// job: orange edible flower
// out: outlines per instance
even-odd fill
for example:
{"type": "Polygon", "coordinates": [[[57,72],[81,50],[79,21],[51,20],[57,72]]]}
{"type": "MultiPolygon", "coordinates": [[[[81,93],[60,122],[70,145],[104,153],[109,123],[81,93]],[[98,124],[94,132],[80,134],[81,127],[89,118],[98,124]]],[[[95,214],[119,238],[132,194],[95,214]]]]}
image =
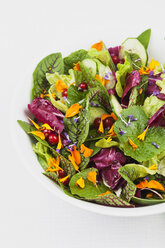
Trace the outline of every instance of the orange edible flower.
{"type": "Polygon", "coordinates": [[[111,192],[109,191],[104,192],[106,193],[102,193],[99,195],[96,196],[105,196],[103,195],[111,194],[111,192]]]}
{"type": "Polygon", "coordinates": [[[144,89],[140,88],[139,93],[140,94],[142,94],[143,90],[144,89]]]}
{"type": "Polygon", "coordinates": [[[77,103],[76,103],[74,104],[66,111],[66,115],[65,116],[66,118],[75,116],[75,115],[79,113],[79,110],[83,107],[77,103]]]}
{"type": "Polygon", "coordinates": [[[148,188],[151,188],[163,191],[165,190],[164,186],[158,182],[154,180],[152,180],[148,182],[148,188]]]}
{"type": "Polygon", "coordinates": [[[42,125],[43,129],[52,130],[53,132],[53,129],[46,123],[42,125]]]}
{"type": "Polygon", "coordinates": [[[146,134],[148,130],[148,125],[147,127],[143,132],[143,133],[138,136],[138,139],[142,141],[144,141],[145,137],[146,134]]]}
{"type": "Polygon", "coordinates": [[[98,131],[101,133],[104,133],[103,120],[101,118],[101,120],[98,131]]]}
{"type": "Polygon", "coordinates": [[[91,46],[91,48],[94,48],[98,51],[102,51],[103,49],[103,41],[99,41],[101,42],[96,43],[91,46]]]}
{"type": "Polygon", "coordinates": [[[144,69],[143,66],[141,69],[140,67],[139,73],[140,75],[144,75],[149,74],[150,71],[154,71],[156,69],[154,68],[160,65],[159,62],[152,59],[149,65],[149,66],[144,69]]]}
{"type": "Polygon", "coordinates": [[[134,152],[138,147],[130,138],[129,138],[128,140],[130,145],[132,146],[134,152]]]}
{"type": "Polygon", "coordinates": [[[79,165],[81,162],[81,157],[80,153],[77,149],[75,145],[73,148],[74,150],[73,151],[67,150],[70,151],[77,165],[79,165]]]}
{"type": "Polygon", "coordinates": [[[116,137],[117,135],[114,131],[114,124],[113,124],[108,132],[109,135],[107,135],[111,137],[112,136],[116,137]]]}
{"type": "Polygon", "coordinates": [[[53,172],[61,170],[63,170],[60,166],[59,168],[60,159],[59,161],[59,156],[56,158],[58,159],[52,158],[50,156],[49,161],[48,166],[49,164],[49,166],[47,170],[45,171],[49,172],[53,172]]]}
{"type": "Polygon", "coordinates": [[[83,188],[85,187],[85,183],[83,178],[81,176],[76,182],[76,186],[80,186],[78,187],[83,188]]]}
{"type": "Polygon", "coordinates": [[[74,64],[73,70],[77,71],[81,71],[81,69],[78,61],[76,64],[74,64]]]}
{"type": "Polygon", "coordinates": [[[104,87],[107,82],[107,81],[110,82],[107,80],[105,80],[102,76],[102,79],[97,73],[95,77],[104,87]]]}
{"type": "Polygon", "coordinates": [[[62,183],[63,183],[71,176],[69,175],[65,176],[67,177],[61,178],[58,180],[62,183]]]}
{"type": "Polygon", "coordinates": [[[77,165],[73,156],[72,154],[72,156],[70,155],[69,154],[68,158],[77,172],[79,170],[79,166],[77,165]]]}
{"type": "Polygon", "coordinates": [[[118,120],[117,119],[116,115],[112,112],[110,115],[110,118],[111,116],[114,120],[118,120]]]}
{"type": "Polygon", "coordinates": [[[96,181],[97,171],[93,171],[89,172],[87,177],[89,181],[90,181],[96,185],[96,181]]]}
{"type": "Polygon", "coordinates": [[[137,185],[135,186],[138,188],[142,188],[140,189],[146,188],[150,188],[159,190],[164,191],[165,189],[163,185],[158,182],[154,180],[149,181],[149,182],[146,180],[145,180],[141,182],[137,185]]]}
{"type": "Polygon", "coordinates": [[[28,117],[28,118],[36,128],[38,130],[40,130],[41,127],[31,119],[28,117]]]}
{"type": "Polygon", "coordinates": [[[149,187],[148,186],[148,181],[147,180],[143,180],[145,181],[141,181],[138,185],[137,183],[136,187],[141,189],[149,187]]]}
{"type": "Polygon", "coordinates": [[[45,135],[40,131],[32,131],[27,133],[30,133],[38,137],[42,140],[45,140],[45,135]]]}
{"type": "Polygon", "coordinates": [[[69,87],[65,84],[66,83],[61,80],[57,80],[56,83],[56,90],[59,92],[63,92],[63,90],[68,88],[69,87]]]}
{"type": "Polygon", "coordinates": [[[83,144],[81,146],[81,151],[79,152],[83,153],[84,151],[84,157],[90,157],[93,152],[93,149],[91,149],[87,147],[83,144]]]}

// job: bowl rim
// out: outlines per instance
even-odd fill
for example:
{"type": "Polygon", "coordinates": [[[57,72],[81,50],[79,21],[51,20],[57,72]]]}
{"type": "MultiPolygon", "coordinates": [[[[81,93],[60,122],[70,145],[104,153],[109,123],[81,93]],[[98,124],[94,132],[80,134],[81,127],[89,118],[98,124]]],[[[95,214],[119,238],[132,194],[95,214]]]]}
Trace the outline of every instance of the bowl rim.
{"type": "MultiPolygon", "coordinates": [[[[10,109],[10,133],[13,146],[21,162],[25,167],[32,175],[35,178],[48,190],[56,196],[65,201],[75,206],[88,211],[99,214],[117,217],[134,217],[147,216],[155,214],[159,214],[165,212],[165,203],[161,203],[159,204],[142,207],[132,208],[123,208],[106,206],[81,200],[74,198],[71,197],[65,194],[58,186],[51,182],[51,180],[45,177],[43,178],[41,173],[39,174],[35,174],[32,172],[34,171],[29,168],[29,164],[27,162],[24,158],[20,148],[19,142],[17,138],[17,133],[14,131],[18,128],[18,124],[17,121],[15,117],[15,112],[17,108],[17,104],[18,88],[20,92],[20,85],[18,82],[18,84],[14,90],[14,92],[13,96],[11,100],[10,109]]],[[[30,138],[29,141],[28,140],[28,136],[26,137],[25,135],[26,139],[25,137],[26,142],[29,142],[30,142],[30,138]]],[[[25,82],[28,80],[26,79],[31,77],[25,77],[25,82]]],[[[34,157],[36,158],[35,154],[34,154],[33,159],[34,157]]],[[[21,128],[19,126],[20,130],[21,132],[21,128]]],[[[38,165],[40,164],[37,161],[38,165]]],[[[33,152],[32,149],[30,150],[33,152]]],[[[23,134],[22,137],[24,137],[23,134]]]]}

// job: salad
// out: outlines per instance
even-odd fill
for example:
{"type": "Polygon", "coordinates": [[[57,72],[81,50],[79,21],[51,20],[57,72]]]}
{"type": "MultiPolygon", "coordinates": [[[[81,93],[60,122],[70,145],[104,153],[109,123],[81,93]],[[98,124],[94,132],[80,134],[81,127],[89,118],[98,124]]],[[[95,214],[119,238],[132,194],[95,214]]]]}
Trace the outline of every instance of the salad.
{"type": "Polygon", "coordinates": [[[18,122],[25,132],[31,137],[33,150],[37,156],[38,161],[44,170],[43,174],[61,187],[65,194],[78,199],[113,207],[137,207],[156,204],[165,202],[165,65],[161,65],[158,61],[153,59],[149,60],[147,50],[152,30],[148,29],[136,38],[128,38],[119,46],[107,48],[102,41],[92,45],[88,51],[81,49],[64,58],[58,53],[51,54],[43,59],[37,66],[33,74],[33,87],[31,93],[31,100],[28,105],[29,113],[27,117],[27,122],[19,120],[18,122]]]}

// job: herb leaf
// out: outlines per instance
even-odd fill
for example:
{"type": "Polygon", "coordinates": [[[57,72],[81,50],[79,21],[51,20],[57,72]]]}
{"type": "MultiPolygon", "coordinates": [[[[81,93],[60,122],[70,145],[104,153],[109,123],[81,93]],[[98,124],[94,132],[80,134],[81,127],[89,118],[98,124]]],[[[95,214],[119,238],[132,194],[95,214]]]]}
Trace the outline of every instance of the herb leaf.
{"type": "Polygon", "coordinates": [[[46,78],[46,73],[52,73],[57,72],[61,75],[64,71],[64,66],[62,57],[61,53],[54,53],[56,54],[51,54],[46,57],[40,61],[35,70],[33,73],[33,86],[31,95],[32,99],[32,100],[37,97],[39,97],[42,92],[43,94],[43,89],[48,90],[50,85],[46,78]]]}
{"type": "Polygon", "coordinates": [[[146,30],[137,37],[137,38],[142,44],[146,50],[147,50],[150,39],[151,33],[151,29],[148,29],[146,30]]]}

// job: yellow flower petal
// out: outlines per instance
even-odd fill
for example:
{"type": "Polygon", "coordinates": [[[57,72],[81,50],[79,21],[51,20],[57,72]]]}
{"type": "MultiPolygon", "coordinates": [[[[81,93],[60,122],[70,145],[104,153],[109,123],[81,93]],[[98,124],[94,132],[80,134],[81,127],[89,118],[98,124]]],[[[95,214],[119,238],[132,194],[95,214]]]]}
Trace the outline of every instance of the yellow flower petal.
{"type": "Polygon", "coordinates": [[[83,156],[84,154],[84,157],[90,157],[93,152],[93,149],[91,149],[87,147],[83,144],[81,146],[81,151],[79,152],[83,153],[84,152],[83,156]]]}
{"type": "Polygon", "coordinates": [[[104,87],[106,83],[106,81],[103,77],[101,78],[97,73],[95,77],[104,87]]]}
{"type": "Polygon", "coordinates": [[[90,181],[96,185],[96,181],[97,171],[93,171],[89,172],[87,177],[89,181],[90,181]]]}
{"type": "Polygon", "coordinates": [[[54,129],[53,129],[46,123],[41,126],[45,129],[54,131],[54,129]]]}
{"type": "Polygon", "coordinates": [[[80,187],[80,188],[84,188],[85,187],[85,183],[83,178],[81,177],[76,181],[76,185],[80,187]]]}
{"type": "Polygon", "coordinates": [[[42,139],[43,140],[45,140],[45,136],[42,132],[38,131],[30,131],[32,132],[28,132],[42,139]]]}
{"type": "Polygon", "coordinates": [[[154,68],[157,67],[160,65],[159,62],[152,59],[149,65],[149,69],[152,70],[156,69],[154,68]]]}
{"type": "Polygon", "coordinates": [[[76,103],[74,104],[66,111],[66,115],[65,116],[66,118],[75,116],[75,115],[79,113],[79,110],[83,107],[77,103],[76,103]]]}
{"type": "Polygon", "coordinates": [[[104,192],[106,193],[102,193],[99,195],[96,196],[105,196],[103,195],[111,194],[111,192],[109,191],[104,192]]]}
{"type": "Polygon", "coordinates": [[[98,131],[101,133],[104,133],[103,120],[101,118],[101,120],[98,131]]]}
{"type": "Polygon", "coordinates": [[[79,169],[79,166],[77,165],[73,156],[69,155],[68,158],[72,164],[76,171],[80,170],[79,169]]]}
{"type": "Polygon", "coordinates": [[[77,71],[81,71],[81,69],[79,63],[79,62],[75,64],[74,65],[73,70],[77,71]]]}
{"type": "Polygon", "coordinates": [[[30,120],[37,130],[40,130],[42,128],[40,126],[31,119],[28,117],[29,121],[30,120]]]}
{"type": "Polygon", "coordinates": [[[60,133],[59,131],[58,136],[58,144],[56,149],[59,150],[63,147],[61,140],[60,133]]]}
{"type": "Polygon", "coordinates": [[[132,147],[134,151],[139,147],[129,138],[128,139],[129,143],[132,147]]]}
{"type": "Polygon", "coordinates": [[[71,176],[69,175],[65,176],[67,177],[61,178],[58,180],[62,183],[66,181],[66,179],[67,179],[71,176]]]}
{"type": "Polygon", "coordinates": [[[157,170],[158,169],[156,164],[153,164],[153,165],[148,168],[148,169],[153,170],[157,170]]]}
{"type": "Polygon", "coordinates": [[[143,133],[138,136],[138,139],[142,141],[144,141],[145,137],[146,134],[148,130],[148,125],[147,127],[143,132],[143,133]]]}
{"type": "Polygon", "coordinates": [[[69,87],[65,84],[66,83],[61,80],[57,80],[56,83],[56,90],[59,92],[63,92],[63,90],[68,88],[69,87]]]}
{"type": "Polygon", "coordinates": [[[159,190],[164,191],[165,189],[163,185],[158,182],[154,180],[152,180],[148,182],[148,188],[150,188],[159,190]]]}
{"type": "Polygon", "coordinates": [[[143,180],[145,181],[141,181],[138,185],[137,183],[136,187],[141,189],[149,187],[148,186],[148,181],[147,180],[143,180]]]}
{"type": "Polygon", "coordinates": [[[111,135],[107,140],[107,142],[113,141],[112,140],[111,135]]]}
{"type": "Polygon", "coordinates": [[[71,151],[69,150],[74,158],[75,161],[78,166],[81,162],[81,157],[80,153],[77,149],[75,145],[73,148],[75,150],[71,151]]]}
{"type": "Polygon", "coordinates": [[[102,51],[103,49],[103,41],[99,41],[101,42],[96,43],[91,46],[91,48],[94,48],[98,51],[102,51]]]}

